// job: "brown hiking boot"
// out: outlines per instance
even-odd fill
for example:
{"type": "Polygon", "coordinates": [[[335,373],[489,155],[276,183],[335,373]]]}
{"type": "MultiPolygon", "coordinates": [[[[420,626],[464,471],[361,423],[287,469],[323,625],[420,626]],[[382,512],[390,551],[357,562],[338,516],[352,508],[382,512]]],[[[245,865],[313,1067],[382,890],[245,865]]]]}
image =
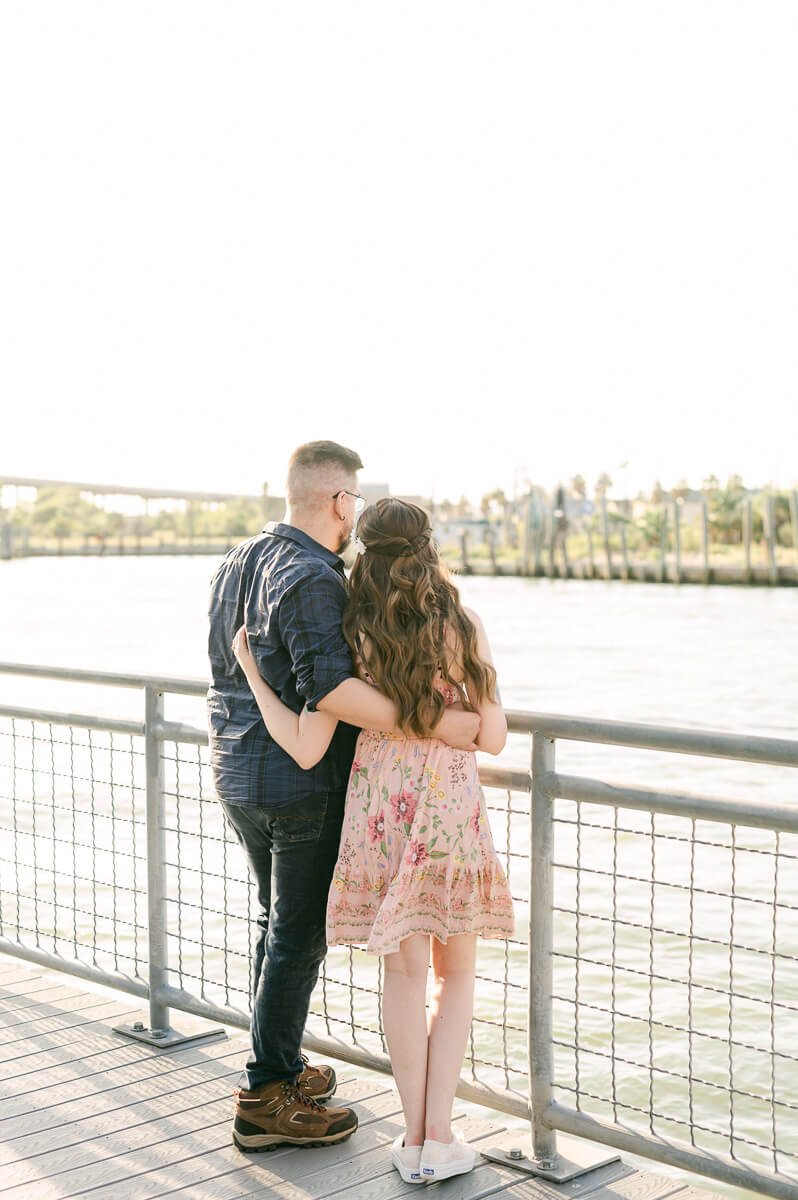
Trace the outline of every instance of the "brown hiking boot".
{"type": "Polygon", "coordinates": [[[275,1082],[251,1092],[243,1090],[238,1093],[233,1132],[234,1143],[244,1151],[269,1151],[280,1145],[289,1144],[309,1147],[328,1145],[343,1141],[354,1132],[358,1124],[356,1113],[348,1108],[328,1108],[314,1099],[294,1082],[289,1080],[275,1082]]]}
{"type": "Polygon", "coordinates": [[[322,1101],[334,1094],[337,1086],[335,1071],[331,1066],[325,1064],[317,1067],[310,1064],[306,1056],[302,1054],[303,1069],[296,1081],[297,1085],[317,1101],[322,1101]]]}

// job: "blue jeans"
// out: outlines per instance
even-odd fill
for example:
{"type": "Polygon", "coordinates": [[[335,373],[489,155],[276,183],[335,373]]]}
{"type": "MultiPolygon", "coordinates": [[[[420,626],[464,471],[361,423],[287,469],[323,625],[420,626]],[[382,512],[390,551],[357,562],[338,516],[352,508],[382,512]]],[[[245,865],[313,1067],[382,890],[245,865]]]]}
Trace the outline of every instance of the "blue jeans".
{"type": "Polygon", "coordinates": [[[252,966],[251,1053],[245,1068],[245,1090],[254,1090],[277,1080],[294,1079],[303,1069],[300,1051],[312,993],[327,949],[325,932],[327,897],[338,852],[344,808],[345,792],[324,792],[279,808],[221,803],[227,819],[242,846],[257,888],[259,908],[252,966]]]}

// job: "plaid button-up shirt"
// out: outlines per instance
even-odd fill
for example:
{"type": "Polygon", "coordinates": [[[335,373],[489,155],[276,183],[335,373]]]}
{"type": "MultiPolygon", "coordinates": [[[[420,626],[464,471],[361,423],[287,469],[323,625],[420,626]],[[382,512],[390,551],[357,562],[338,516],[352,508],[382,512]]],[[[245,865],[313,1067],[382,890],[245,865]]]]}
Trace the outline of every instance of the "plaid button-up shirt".
{"type": "Polygon", "coordinates": [[[321,699],[354,673],[351,655],[340,626],[347,592],[342,560],[299,529],[279,522],[232,549],[217,568],[211,583],[209,614],[209,652],[212,682],[207,697],[211,763],[217,795],[226,802],[278,807],[320,792],[346,788],[358,730],[340,721],[326,754],[315,767],[305,771],[269,736],[253,695],[232,650],[233,634],[244,623],[251,650],[264,678],[290,709],[299,713],[305,704],[312,712],[321,699]]]}

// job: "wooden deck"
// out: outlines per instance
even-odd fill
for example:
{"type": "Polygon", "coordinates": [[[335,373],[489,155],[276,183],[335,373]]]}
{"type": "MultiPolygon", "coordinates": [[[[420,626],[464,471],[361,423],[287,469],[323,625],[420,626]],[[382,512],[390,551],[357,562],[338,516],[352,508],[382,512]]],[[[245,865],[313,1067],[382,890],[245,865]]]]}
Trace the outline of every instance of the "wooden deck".
{"type": "MultiPolygon", "coordinates": [[[[70,978],[39,970],[19,960],[0,958],[0,1200],[43,1200],[90,1196],[94,1200],[129,1200],[168,1196],[188,1200],[231,1200],[242,1197],[305,1200],[345,1194],[346,1200],[383,1200],[423,1190],[417,1185],[404,1184],[391,1166],[388,1146],[402,1128],[399,1099],[390,1078],[340,1064],[337,1102],[352,1102],[361,1120],[357,1133],[342,1145],[313,1150],[283,1149],[266,1154],[244,1155],[231,1144],[232,1095],[245,1057],[246,1040],[240,1035],[166,1051],[131,1042],[112,1032],[112,1024],[142,1019],[142,1003],[77,989],[70,978]]],[[[483,1160],[472,1173],[431,1186],[437,1196],[467,1200],[498,1194],[510,1200],[541,1200],[589,1195],[592,1200],[710,1200],[712,1193],[619,1162],[560,1187],[545,1183],[483,1160]]],[[[518,1145],[520,1134],[506,1130],[502,1116],[490,1120],[460,1114],[459,1126],[475,1145],[518,1145]]],[[[201,1027],[186,1017],[178,1026],[201,1027]]]]}

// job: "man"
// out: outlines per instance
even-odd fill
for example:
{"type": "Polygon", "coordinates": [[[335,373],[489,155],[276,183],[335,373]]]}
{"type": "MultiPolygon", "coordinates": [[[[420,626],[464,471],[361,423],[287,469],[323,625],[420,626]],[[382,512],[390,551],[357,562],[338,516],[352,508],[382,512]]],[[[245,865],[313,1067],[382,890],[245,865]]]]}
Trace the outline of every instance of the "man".
{"type": "MultiPolygon", "coordinates": [[[[335,1074],[330,1066],[311,1067],[300,1051],[311,996],[325,952],[326,901],[338,850],[346,789],[359,726],[398,732],[395,705],[354,675],[352,658],[340,627],[347,592],[341,553],[350,539],[363,500],[358,494],[359,455],[335,442],[317,441],[298,447],[288,465],[286,519],[234,548],[221,563],[211,582],[209,650],[212,678],[207,700],[211,759],[215,787],[227,819],[240,841],[257,887],[260,910],[252,973],[251,1051],[236,1108],[233,1137],[240,1149],[261,1150],[286,1142],[303,1145],[329,1144],[346,1139],[357,1128],[357,1116],[349,1108],[329,1108],[319,1103],[335,1092],[335,1074]],[[270,737],[231,647],[235,632],[244,623],[250,647],[264,678],[293,711],[321,708],[340,719],[329,748],[317,766],[303,771],[270,737]]],[[[436,732],[444,741],[471,749],[479,726],[474,713],[446,711],[436,732]]]]}

